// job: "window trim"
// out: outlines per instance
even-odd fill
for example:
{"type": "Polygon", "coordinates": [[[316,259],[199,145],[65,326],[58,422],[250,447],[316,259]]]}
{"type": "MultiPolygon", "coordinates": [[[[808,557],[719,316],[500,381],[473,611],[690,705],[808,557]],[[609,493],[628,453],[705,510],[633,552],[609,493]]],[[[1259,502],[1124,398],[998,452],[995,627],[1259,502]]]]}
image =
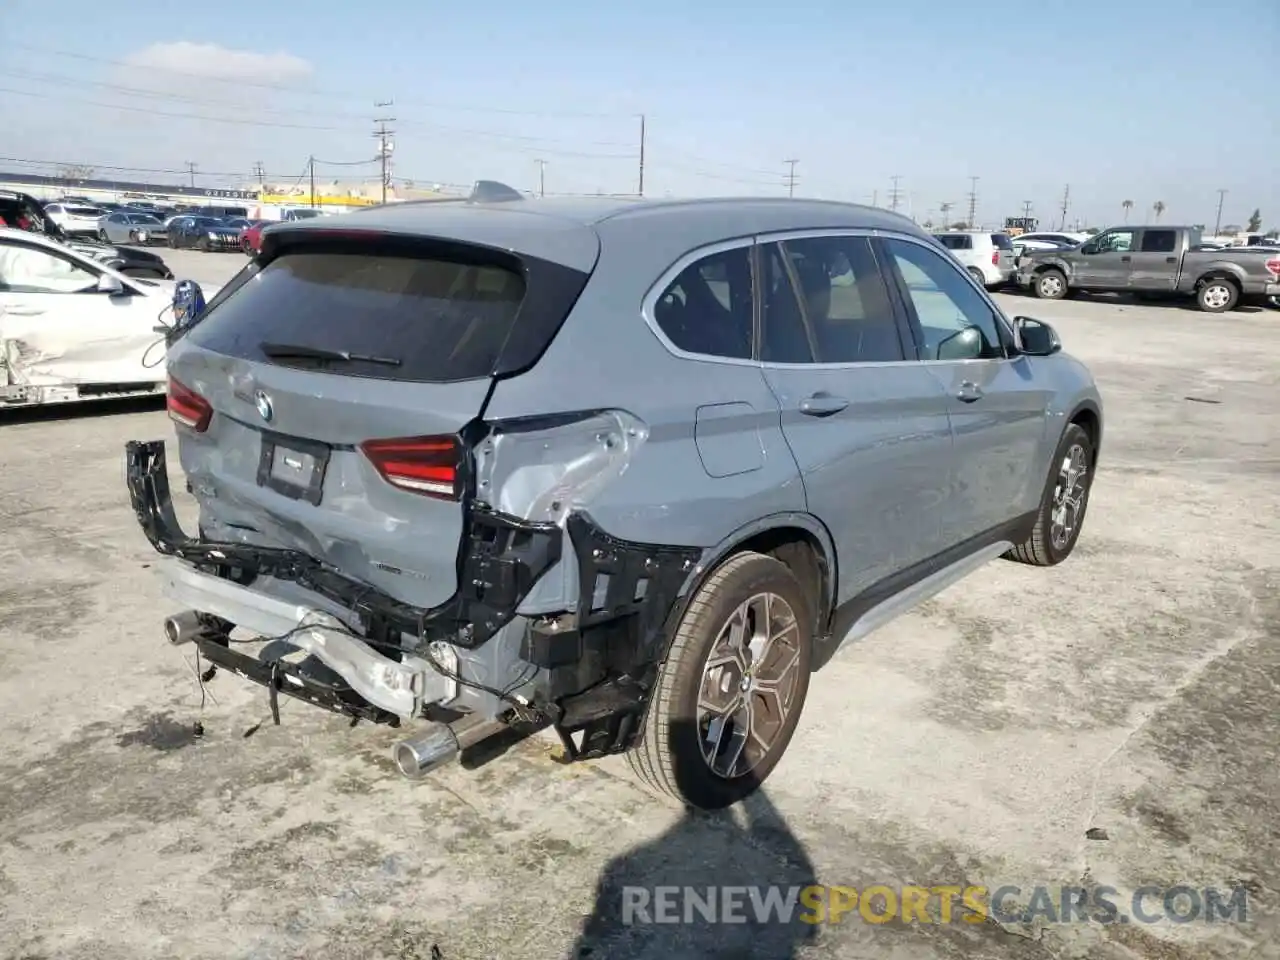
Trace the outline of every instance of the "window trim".
{"type": "MultiPolygon", "coordinates": [[[[22,238],[6,238],[0,242],[0,246],[11,246],[41,253],[70,263],[78,269],[88,274],[98,281],[105,275],[110,275],[121,281],[123,286],[133,297],[140,293],[135,286],[120,275],[101,264],[79,255],[73,251],[50,247],[43,244],[29,242],[22,238]]],[[[98,291],[82,291],[71,293],[63,291],[20,291],[0,290],[0,293],[13,293],[36,296],[82,296],[98,291]]]]}
{"type": "Polygon", "coordinates": [[[896,291],[906,312],[916,350],[916,362],[929,365],[943,365],[1005,362],[1019,357],[1009,350],[1014,342],[1012,324],[985,288],[979,285],[970,274],[931,246],[910,235],[878,230],[878,240],[897,240],[915,244],[931,252],[979,293],[981,299],[991,309],[1000,342],[1001,356],[996,357],[941,360],[923,357],[924,336],[922,327],[904,280],[889,250],[881,243],[874,244],[884,268],[892,278],[890,284],[896,291]]]}

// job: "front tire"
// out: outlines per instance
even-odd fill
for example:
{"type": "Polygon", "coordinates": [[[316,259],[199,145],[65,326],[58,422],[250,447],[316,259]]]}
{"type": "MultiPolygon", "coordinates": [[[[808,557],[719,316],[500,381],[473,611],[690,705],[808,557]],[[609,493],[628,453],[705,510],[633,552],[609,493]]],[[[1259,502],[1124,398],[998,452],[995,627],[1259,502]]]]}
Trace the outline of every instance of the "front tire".
{"type": "Polygon", "coordinates": [[[98,239],[104,243],[108,243],[109,239],[107,234],[105,230],[98,230],[98,239]]]}
{"type": "Polygon", "coordinates": [[[1036,566],[1051,566],[1060,563],[1070,555],[1078,539],[1086,514],[1095,458],[1094,445],[1087,432],[1077,424],[1068,425],[1057,447],[1032,531],[1025,541],[1004,555],[1008,559],[1036,566]]]}
{"type": "Polygon", "coordinates": [[[783,756],[799,720],[810,680],[814,626],[811,602],[803,585],[786,565],[770,556],[746,551],[725,561],[695,593],[678,626],[652,695],[640,743],[627,755],[632,769],[653,789],[699,809],[722,809],[756,792],[783,756]]]}
{"type": "Polygon", "coordinates": [[[1037,275],[1034,280],[1033,287],[1038,298],[1050,300],[1060,300],[1067,296],[1068,288],[1067,279],[1061,271],[1054,269],[1049,269],[1037,275]]]}
{"type": "Polygon", "coordinates": [[[1239,300],[1240,294],[1238,287],[1229,280],[1216,278],[1202,282],[1197,290],[1196,301],[1198,306],[1201,311],[1212,313],[1224,313],[1234,309],[1239,300]]]}

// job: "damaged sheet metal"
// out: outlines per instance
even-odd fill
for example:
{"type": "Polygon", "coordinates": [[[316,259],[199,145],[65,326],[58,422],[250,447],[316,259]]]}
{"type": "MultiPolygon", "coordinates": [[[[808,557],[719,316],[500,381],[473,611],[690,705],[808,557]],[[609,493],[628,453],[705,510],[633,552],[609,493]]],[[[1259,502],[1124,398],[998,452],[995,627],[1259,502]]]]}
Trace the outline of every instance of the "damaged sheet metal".
{"type": "MultiPolygon", "coordinates": [[[[3,385],[29,387],[100,383],[123,384],[157,381],[159,374],[143,365],[143,356],[156,342],[157,336],[150,326],[140,323],[123,323],[96,325],[88,321],[41,310],[12,307],[0,302],[0,364],[4,374],[3,385]]],[[[147,361],[153,363],[164,353],[157,347],[147,361]]]]}

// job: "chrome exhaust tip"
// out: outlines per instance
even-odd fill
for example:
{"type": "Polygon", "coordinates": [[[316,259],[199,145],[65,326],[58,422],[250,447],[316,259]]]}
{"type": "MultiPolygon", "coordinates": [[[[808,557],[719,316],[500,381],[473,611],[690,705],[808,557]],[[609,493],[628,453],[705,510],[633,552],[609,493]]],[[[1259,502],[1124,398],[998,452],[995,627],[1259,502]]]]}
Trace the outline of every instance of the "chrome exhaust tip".
{"type": "Polygon", "coordinates": [[[163,620],[163,628],[164,634],[169,643],[176,646],[191,642],[200,634],[204,627],[196,611],[184,611],[163,620]]]}
{"type": "Polygon", "coordinates": [[[421,779],[434,770],[457,758],[461,751],[487,738],[505,727],[500,720],[479,718],[472,721],[462,720],[452,724],[436,724],[419,736],[398,741],[392,745],[392,759],[398,771],[408,779],[421,779]]]}

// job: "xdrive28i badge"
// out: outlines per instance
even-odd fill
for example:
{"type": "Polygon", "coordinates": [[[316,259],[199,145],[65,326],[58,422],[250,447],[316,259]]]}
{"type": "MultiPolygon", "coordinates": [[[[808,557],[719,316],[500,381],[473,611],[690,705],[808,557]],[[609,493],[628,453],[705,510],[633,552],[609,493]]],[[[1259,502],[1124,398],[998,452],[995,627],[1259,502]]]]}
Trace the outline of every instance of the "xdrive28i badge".
{"type": "Polygon", "coordinates": [[[273,416],[273,407],[269,396],[264,391],[258,390],[255,395],[255,402],[256,408],[263,421],[270,422],[273,416]]]}

